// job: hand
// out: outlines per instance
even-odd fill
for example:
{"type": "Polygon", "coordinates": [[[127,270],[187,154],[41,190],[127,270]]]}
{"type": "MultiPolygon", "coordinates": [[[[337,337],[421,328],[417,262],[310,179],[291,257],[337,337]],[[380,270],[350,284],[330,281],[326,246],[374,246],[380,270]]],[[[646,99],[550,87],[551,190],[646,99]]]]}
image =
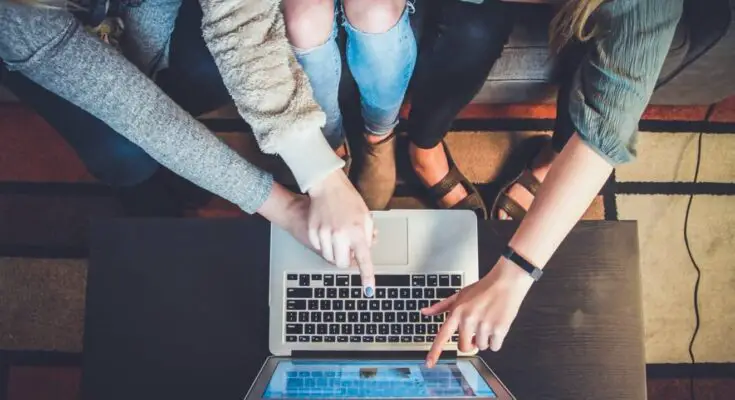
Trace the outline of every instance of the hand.
{"type": "Polygon", "coordinates": [[[477,348],[485,351],[488,347],[494,351],[500,350],[503,342],[533,281],[525,271],[502,257],[486,276],[479,281],[465,288],[458,293],[428,308],[421,310],[424,315],[437,315],[445,312],[449,313],[445,322],[437,335],[426,360],[427,366],[433,367],[439,358],[443,347],[455,332],[459,329],[459,351],[470,352],[477,348]]]}
{"type": "Polygon", "coordinates": [[[375,281],[370,249],[373,243],[374,227],[372,218],[367,207],[342,170],[336,170],[309,190],[311,200],[308,223],[308,235],[310,244],[319,251],[326,260],[333,263],[342,268],[350,267],[353,256],[361,273],[362,284],[367,297],[373,297],[375,281]]]}

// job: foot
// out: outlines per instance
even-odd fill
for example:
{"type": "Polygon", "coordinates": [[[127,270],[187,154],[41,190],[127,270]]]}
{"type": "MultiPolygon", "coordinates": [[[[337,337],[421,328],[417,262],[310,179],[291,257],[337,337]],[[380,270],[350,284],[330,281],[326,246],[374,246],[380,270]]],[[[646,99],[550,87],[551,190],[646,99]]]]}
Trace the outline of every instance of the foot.
{"type": "MultiPolygon", "coordinates": [[[[532,163],[530,170],[539,182],[543,182],[557,154],[550,146],[545,146],[539,153],[532,163]]],[[[506,195],[517,202],[526,211],[530,208],[535,196],[520,184],[515,183],[506,191],[506,195]]],[[[511,216],[506,213],[502,208],[497,210],[498,219],[503,220],[512,220],[511,216]]]]}
{"type": "MultiPolygon", "coordinates": [[[[449,167],[446,153],[444,147],[441,143],[430,149],[423,149],[418,147],[411,143],[409,146],[409,154],[411,163],[415,172],[424,186],[429,188],[440,182],[449,173],[449,167]]],[[[450,208],[468,196],[468,193],[462,185],[456,185],[448,194],[439,200],[439,205],[444,208],[450,208]]]]}
{"type": "Polygon", "coordinates": [[[386,208],[395,190],[396,180],[395,145],[395,137],[391,132],[390,134],[379,136],[366,134],[366,142],[364,146],[364,152],[357,177],[356,187],[370,210],[382,210],[386,208]]]}

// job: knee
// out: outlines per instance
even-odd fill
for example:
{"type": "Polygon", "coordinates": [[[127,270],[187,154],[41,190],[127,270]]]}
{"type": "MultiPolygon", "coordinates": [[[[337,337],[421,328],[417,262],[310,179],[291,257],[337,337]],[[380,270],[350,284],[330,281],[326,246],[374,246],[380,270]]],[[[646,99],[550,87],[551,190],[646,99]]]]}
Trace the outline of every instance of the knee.
{"type": "Polygon", "coordinates": [[[298,48],[307,49],[316,47],[326,42],[329,38],[333,28],[334,18],[334,0],[284,0],[282,4],[288,39],[292,45],[298,48]]]}
{"type": "Polygon", "coordinates": [[[367,33],[382,33],[386,32],[396,24],[403,14],[406,4],[406,0],[344,0],[345,15],[349,23],[357,30],[367,33]]]}

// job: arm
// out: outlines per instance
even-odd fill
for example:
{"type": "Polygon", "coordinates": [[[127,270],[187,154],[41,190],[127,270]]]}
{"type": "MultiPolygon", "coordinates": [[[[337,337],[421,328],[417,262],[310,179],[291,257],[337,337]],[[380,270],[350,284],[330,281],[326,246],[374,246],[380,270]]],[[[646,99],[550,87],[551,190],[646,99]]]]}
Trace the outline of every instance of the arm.
{"type": "Polygon", "coordinates": [[[118,53],[84,31],[68,12],[40,9],[0,1],[0,24],[4,33],[0,37],[0,56],[10,69],[18,70],[40,85],[73,103],[106,123],[115,130],[137,144],[163,165],[192,182],[234,203],[248,213],[253,213],[262,205],[271,193],[272,177],[243,159],[209,132],[206,128],[177,106],[152,82],[118,53]]]}
{"type": "Polygon", "coordinates": [[[240,113],[251,126],[263,152],[279,154],[290,168],[302,190],[307,191],[315,184],[343,165],[343,161],[336,156],[324,138],[321,129],[325,122],[325,116],[314,100],[308,79],[296,60],[286,38],[283,17],[279,8],[280,0],[253,0],[245,2],[238,0],[200,0],[203,12],[202,30],[206,42],[240,113]]]}

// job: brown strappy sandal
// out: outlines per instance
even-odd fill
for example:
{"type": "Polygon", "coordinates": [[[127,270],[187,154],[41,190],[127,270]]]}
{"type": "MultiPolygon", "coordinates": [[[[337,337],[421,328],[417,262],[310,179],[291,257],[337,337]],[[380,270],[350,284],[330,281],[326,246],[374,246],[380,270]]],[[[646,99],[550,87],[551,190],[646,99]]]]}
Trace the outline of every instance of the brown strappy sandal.
{"type": "Polygon", "coordinates": [[[525,217],[527,210],[507,194],[513,185],[518,184],[524,188],[535,198],[537,192],[541,185],[541,183],[532,173],[531,167],[536,159],[546,146],[550,145],[550,139],[548,138],[542,140],[532,153],[525,165],[509,182],[500,189],[491,209],[491,214],[490,218],[494,220],[498,219],[498,211],[503,210],[509,215],[512,220],[519,221],[525,217]]]}
{"type": "Polygon", "coordinates": [[[441,200],[453,189],[458,185],[462,185],[468,193],[468,195],[450,208],[453,209],[459,209],[472,210],[480,218],[485,219],[489,218],[486,206],[478,190],[458,169],[450,153],[447,145],[442,141],[449,167],[449,172],[436,184],[431,187],[426,189],[430,197],[435,204],[439,205],[441,200]]]}

